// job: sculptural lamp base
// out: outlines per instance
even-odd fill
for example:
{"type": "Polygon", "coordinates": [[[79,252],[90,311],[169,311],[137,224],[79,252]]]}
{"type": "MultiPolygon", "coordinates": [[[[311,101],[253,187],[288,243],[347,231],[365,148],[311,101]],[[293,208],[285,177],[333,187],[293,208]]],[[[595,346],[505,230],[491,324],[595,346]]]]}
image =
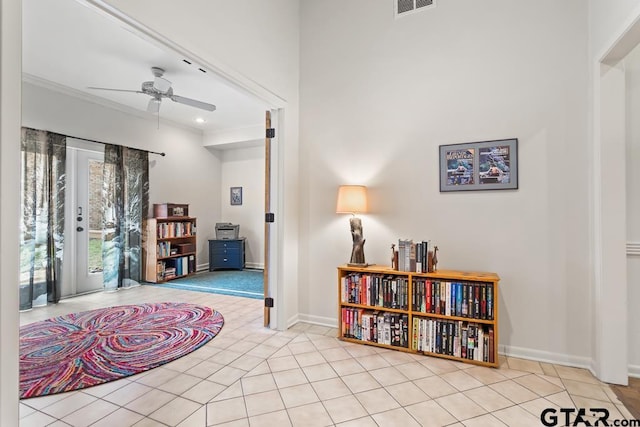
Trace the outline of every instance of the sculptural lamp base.
{"type": "Polygon", "coordinates": [[[371,264],[365,263],[347,263],[347,266],[350,267],[357,267],[364,268],[369,266],[371,264]]]}
{"type": "Polygon", "coordinates": [[[365,261],[364,248],[365,241],[363,234],[362,222],[360,218],[355,217],[355,213],[367,213],[367,207],[366,187],[358,185],[340,185],[338,192],[338,197],[336,209],[336,213],[349,213],[353,216],[350,219],[350,228],[353,245],[350,261],[348,265],[354,267],[365,267],[368,265],[365,261]]]}
{"type": "Polygon", "coordinates": [[[363,236],[363,231],[361,219],[354,216],[350,220],[350,226],[353,243],[353,246],[349,266],[366,266],[365,258],[364,253],[364,248],[365,240],[363,236]]]}

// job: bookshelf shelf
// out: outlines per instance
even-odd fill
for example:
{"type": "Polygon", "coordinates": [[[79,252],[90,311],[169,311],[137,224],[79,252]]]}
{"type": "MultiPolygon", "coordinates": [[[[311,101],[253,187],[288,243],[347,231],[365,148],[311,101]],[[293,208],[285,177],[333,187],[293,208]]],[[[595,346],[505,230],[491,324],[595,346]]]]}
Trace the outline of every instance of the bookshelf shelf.
{"type": "Polygon", "coordinates": [[[158,262],[159,261],[161,260],[172,259],[185,256],[191,255],[195,255],[197,253],[195,252],[185,252],[187,253],[174,255],[163,257],[157,257],[158,262]]]}
{"type": "MultiPolygon", "coordinates": [[[[406,352],[412,353],[416,353],[408,348],[400,347],[384,344],[377,343],[373,344],[368,342],[364,342],[364,344],[373,345],[377,347],[387,348],[388,349],[406,352]]],[[[358,339],[343,337],[339,338],[343,341],[349,342],[357,344],[363,344],[363,341],[358,339]]]]}
{"type": "Polygon", "coordinates": [[[186,238],[187,237],[193,237],[195,236],[188,235],[186,236],[177,237],[165,238],[157,238],[158,241],[170,241],[168,242],[182,240],[186,238]]]}
{"type": "Polygon", "coordinates": [[[187,216],[175,216],[173,217],[164,217],[150,218],[146,220],[146,229],[143,242],[143,254],[145,265],[145,281],[155,283],[161,283],[194,274],[196,270],[196,218],[187,216]]]}
{"type": "Polygon", "coordinates": [[[350,342],[369,345],[464,362],[483,366],[498,367],[498,290],[499,276],[494,273],[442,270],[432,273],[417,273],[393,270],[387,266],[372,265],[367,267],[338,266],[338,297],[339,339],[350,342]]]}

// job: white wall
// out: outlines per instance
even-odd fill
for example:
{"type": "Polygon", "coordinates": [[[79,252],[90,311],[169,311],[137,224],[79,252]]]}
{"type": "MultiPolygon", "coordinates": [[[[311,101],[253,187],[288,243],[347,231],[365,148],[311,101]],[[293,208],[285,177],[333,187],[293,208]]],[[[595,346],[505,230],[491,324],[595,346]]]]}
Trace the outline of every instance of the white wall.
{"type": "Polygon", "coordinates": [[[13,0],[0,0],[0,185],[1,208],[0,213],[0,283],[5,285],[0,286],[0,371],[0,426],[17,426],[19,417],[18,390],[18,363],[19,299],[17,287],[12,285],[19,282],[19,230],[20,198],[19,194],[20,158],[21,50],[21,15],[20,2],[13,0]]]}
{"type": "MultiPolygon", "coordinates": [[[[625,60],[627,99],[627,116],[626,161],[627,185],[626,189],[627,209],[627,242],[631,243],[632,247],[640,249],[640,195],[640,170],[637,166],[640,162],[640,122],[637,118],[640,114],[640,47],[636,47],[633,51],[625,60]]],[[[630,373],[636,376],[640,376],[640,313],[637,309],[640,305],[640,290],[637,285],[640,281],[640,256],[636,254],[627,256],[628,309],[629,341],[629,357],[630,373]]]]}
{"type": "Polygon", "coordinates": [[[241,236],[246,237],[246,262],[248,268],[264,268],[264,200],[265,178],[265,147],[248,148],[226,150],[221,152],[222,161],[221,168],[221,192],[222,196],[220,217],[222,222],[229,222],[240,225],[239,231],[241,236]],[[242,205],[230,205],[230,187],[242,187],[242,205]]]}
{"type": "Polygon", "coordinates": [[[277,206],[273,209],[276,214],[275,243],[278,249],[277,265],[273,266],[278,275],[276,283],[283,295],[282,306],[277,306],[277,322],[280,327],[295,321],[298,310],[298,248],[299,240],[298,161],[299,157],[298,138],[299,20],[299,0],[272,0],[268,1],[248,0],[223,1],[219,0],[185,0],[178,2],[171,0],[141,0],[134,2],[123,0],[103,0],[134,20],[170,40],[177,46],[218,67],[231,70],[234,76],[243,75],[246,80],[276,95],[284,101],[284,113],[283,126],[277,130],[279,141],[276,147],[279,165],[277,206]]]}
{"type": "Polygon", "coordinates": [[[56,132],[63,134],[142,149],[166,153],[166,157],[150,154],[150,216],[153,203],[189,203],[190,215],[198,218],[197,265],[208,267],[208,239],[215,236],[215,222],[220,221],[220,191],[221,169],[219,156],[202,146],[202,137],[200,132],[175,127],[161,122],[159,130],[156,120],[137,117],[67,95],[60,92],[25,83],[23,87],[23,111],[22,122],[24,126],[56,132]]]}
{"type": "Polygon", "coordinates": [[[500,343],[509,354],[586,365],[590,355],[588,255],[588,160],[585,145],[587,134],[587,7],[580,1],[522,3],[507,0],[439,2],[436,8],[394,20],[392,3],[384,0],[322,1],[302,0],[301,15],[301,168],[306,174],[302,177],[301,282],[310,284],[301,295],[301,312],[312,319],[336,322],[336,266],[348,261],[351,244],[346,217],[335,214],[336,188],[343,183],[365,184],[370,187],[371,213],[363,217],[366,261],[389,265],[390,244],[399,238],[430,239],[439,245],[439,268],[497,272],[501,276],[500,317],[500,343]],[[438,145],[505,138],[519,137],[519,189],[514,191],[439,193],[438,145]]]}

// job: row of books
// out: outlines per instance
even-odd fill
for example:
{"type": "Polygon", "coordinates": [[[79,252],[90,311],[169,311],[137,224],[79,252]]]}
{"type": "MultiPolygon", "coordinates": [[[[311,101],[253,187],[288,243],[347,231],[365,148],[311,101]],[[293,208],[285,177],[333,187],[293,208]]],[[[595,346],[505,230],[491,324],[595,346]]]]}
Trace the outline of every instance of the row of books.
{"type": "MultiPolygon", "coordinates": [[[[455,282],[422,278],[413,278],[411,292],[411,310],[419,312],[488,320],[494,320],[494,294],[493,283],[465,282],[455,282]]],[[[396,309],[407,310],[409,294],[407,277],[380,274],[362,273],[349,273],[341,278],[341,302],[396,309]]]]}
{"type": "Polygon", "coordinates": [[[157,281],[167,280],[176,277],[193,273],[195,273],[196,269],[195,255],[189,255],[187,256],[174,258],[161,261],[158,261],[157,266],[157,281]]]}
{"type": "Polygon", "coordinates": [[[376,274],[351,273],[341,278],[341,298],[342,302],[406,310],[408,309],[408,278],[399,276],[376,274]]]}
{"type": "Polygon", "coordinates": [[[414,278],[412,284],[412,310],[428,313],[488,320],[494,320],[494,294],[493,283],[461,282],[439,281],[423,278],[414,278]]]}
{"type": "Polygon", "coordinates": [[[413,240],[407,239],[398,239],[398,271],[424,273],[428,272],[428,263],[429,241],[414,242],[413,240]]]}
{"type": "Polygon", "coordinates": [[[490,325],[485,325],[462,321],[449,321],[437,319],[429,319],[413,317],[411,349],[416,351],[427,352],[452,356],[467,359],[492,363],[495,363],[494,344],[494,328],[490,325]]]}
{"type": "Polygon", "coordinates": [[[408,348],[408,315],[404,314],[385,312],[370,311],[362,309],[342,307],[342,336],[360,340],[393,346],[408,348]]]}
{"type": "Polygon", "coordinates": [[[194,223],[190,222],[164,222],[157,224],[157,238],[164,238],[185,237],[192,236],[196,234],[196,227],[194,223]]]}
{"type": "Polygon", "coordinates": [[[169,257],[171,254],[171,243],[167,241],[162,241],[164,242],[159,242],[157,245],[157,256],[160,257],[169,257]]]}

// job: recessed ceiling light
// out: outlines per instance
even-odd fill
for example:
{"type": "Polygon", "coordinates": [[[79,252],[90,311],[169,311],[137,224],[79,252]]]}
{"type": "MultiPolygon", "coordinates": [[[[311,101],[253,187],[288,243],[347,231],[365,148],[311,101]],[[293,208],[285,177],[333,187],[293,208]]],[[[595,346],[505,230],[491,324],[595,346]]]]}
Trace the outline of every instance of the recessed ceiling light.
{"type": "Polygon", "coordinates": [[[198,123],[205,123],[206,121],[206,120],[200,117],[199,117],[194,120],[198,123]]]}

